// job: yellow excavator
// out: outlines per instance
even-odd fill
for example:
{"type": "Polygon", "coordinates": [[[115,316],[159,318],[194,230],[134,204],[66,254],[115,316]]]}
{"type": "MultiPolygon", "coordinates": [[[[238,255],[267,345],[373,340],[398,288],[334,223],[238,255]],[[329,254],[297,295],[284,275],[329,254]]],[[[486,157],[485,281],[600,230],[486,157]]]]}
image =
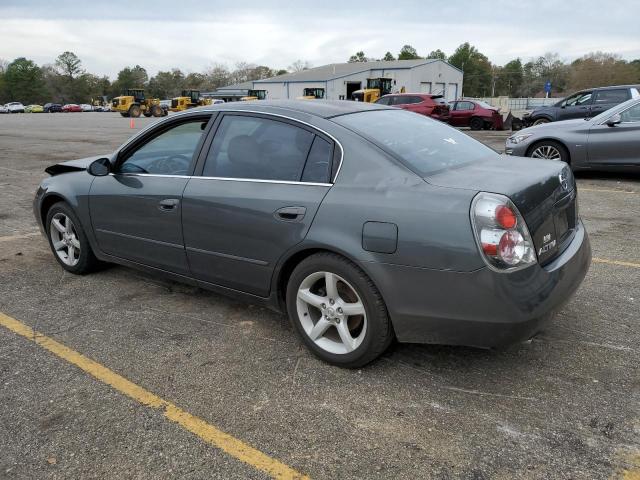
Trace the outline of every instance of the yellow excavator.
{"type": "Polygon", "coordinates": [[[393,79],[380,77],[378,78],[371,78],[367,79],[367,88],[354,91],[350,100],[372,103],[379,99],[382,96],[392,92],[393,79]]]}
{"type": "Polygon", "coordinates": [[[263,90],[249,89],[248,92],[247,96],[242,97],[240,100],[243,101],[264,100],[266,99],[267,90],[263,90]]]}
{"type": "Polygon", "coordinates": [[[182,90],[181,96],[172,98],[170,110],[174,112],[177,112],[200,106],[211,105],[213,100],[209,98],[200,97],[200,90],[182,90]]]}
{"type": "Polygon", "coordinates": [[[325,97],[325,89],[323,88],[304,88],[303,92],[303,96],[296,98],[299,99],[324,99],[325,97]]]}
{"type": "Polygon", "coordinates": [[[145,98],[144,89],[126,89],[123,95],[113,98],[111,109],[118,112],[124,117],[132,117],[136,118],[143,114],[147,117],[159,117],[167,115],[167,111],[160,106],[160,99],[154,98],[145,98]]]}

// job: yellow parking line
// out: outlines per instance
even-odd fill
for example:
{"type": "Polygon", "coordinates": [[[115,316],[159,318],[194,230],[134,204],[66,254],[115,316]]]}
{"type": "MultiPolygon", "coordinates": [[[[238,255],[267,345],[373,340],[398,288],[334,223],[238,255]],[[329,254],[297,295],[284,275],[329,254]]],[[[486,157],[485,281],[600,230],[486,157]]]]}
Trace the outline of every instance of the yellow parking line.
{"type": "Polygon", "coordinates": [[[624,261],[613,260],[594,257],[592,260],[595,263],[600,263],[624,266],[635,268],[640,268],[640,263],[636,263],[624,261]]]}
{"type": "Polygon", "coordinates": [[[604,189],[594,188],[582,187],[578,186],[578,191],[587,191],[598,192],[619,193],[632,194],[636,194],[640,193],[640,192],[634,191],[615,189],[604,189]]]}
{"type": "Polygon", "coordinates": [[[220,449],[239,460],[267,474],[276,479],[305,479],[309,478],[281,462],[272,458],[238,439],[226,433],[130,381],[102,365],[56,341],[34,330],[25,324],[0,312],[0,325],[17,334],[31,341],[62,359],[78,367],[98,380],[144,405],[152,408],[163,409],[165,418],[173,421],[211,445],[220,449]]]}

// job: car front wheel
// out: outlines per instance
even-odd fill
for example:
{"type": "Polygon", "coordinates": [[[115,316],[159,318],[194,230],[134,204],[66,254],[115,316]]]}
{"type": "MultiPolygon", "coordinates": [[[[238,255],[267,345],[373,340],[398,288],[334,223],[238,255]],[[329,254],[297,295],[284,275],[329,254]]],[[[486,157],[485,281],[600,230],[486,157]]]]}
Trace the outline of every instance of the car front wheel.
{"type": "Polygon", "coordinates": [[[532,125],[535,126],[550,123],[550,122],[548,119],[544,118],[539,118],[534,121],[532,125]]]}
{"type": "Polygon", "coordinates": [[[46,217],[46,231],[51,249],[58,263],[66,270],[75,274],[84,274],[92,271],[100,264],[92,250],[85,233],[77,217],[70,207],[65,202],[60,202],[53,205],[49,210],[46,217]]]}
{"type": "Polygon", "coordinates": [[[393,332],[385,304],[375,285],[363,271],[351,262],[338,255],[326,252],[313,255],[302,261],[294,270],[290,277],[287,289],[287,308],[290,319],[304,342],[313,353],[326,362],[343,367],[352,368],[360,367],[372,361],[385,351],[393,339],[393,332]]]}
{"type": "Polygon", "coordinates": [[[570,164],[569,153],[565,147],[558,142],[549,140],[547,141],[542,141],[535,144],[529,149],[527,156],[534,158],[539,158],[553,160],[560,160],[570,164]]]}

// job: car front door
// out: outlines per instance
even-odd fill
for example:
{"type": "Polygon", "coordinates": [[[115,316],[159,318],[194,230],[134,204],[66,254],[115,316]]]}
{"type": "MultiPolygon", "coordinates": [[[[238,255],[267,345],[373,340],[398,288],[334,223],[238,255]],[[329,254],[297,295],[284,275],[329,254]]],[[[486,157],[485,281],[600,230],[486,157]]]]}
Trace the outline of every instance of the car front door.
{"type": "Polygon", "coordinates": [[[274,267],[285,252],[304,239],[319,206],[330,187],[340,149],[330,137],[306,125],[279,116],[228,112],[218,119],[198,163],[196,174],[188,183],[183,196],[183,226],[186,251],[193,276],[200,280],[264,297],[268,296],[274,267]]]}
{"type": "Polygon", "coordinates": [[[564,120],[580,118],[585,118],[590,116],[590,110],[592,102],[592,91],[582,91],[584,92],[579,92],[565,99],[560,107],[557,111],[557,120],[564,120]]]}
{"type": "Polygon", "coordinates": [[[91,186],[89,204],[92,224],[99,247],[103,252],[116,257],[181,274],[189,273],[182,232],[182,194],[194,167],[195,160],[211,114],[207,114],[171,122],[167,122],[126,146],[118,153],[111,174],[95,178],[91,186]]]}
{"type": "Polygon", "coordinates": [[[607,125],[605,121],[591,127],[588,138],[588,158],[590,164],[616,166],[631,165],[640,166],[640,104],[636,104],[620,113],[621,123],[611,126],[607,125]]]}

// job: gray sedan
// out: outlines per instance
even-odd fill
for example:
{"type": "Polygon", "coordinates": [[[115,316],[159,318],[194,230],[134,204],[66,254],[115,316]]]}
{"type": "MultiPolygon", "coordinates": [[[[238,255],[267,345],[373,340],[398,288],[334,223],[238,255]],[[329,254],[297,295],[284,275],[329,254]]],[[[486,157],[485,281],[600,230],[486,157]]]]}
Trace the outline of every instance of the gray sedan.
{"type": "Polygon", "coordinates": [[[393,108],[356,102],[260,101],[204,107],[173,115],[150,126],[111,154],[56,164],[45,170],[51,175],[42,182],[34,200],[34,213],[60,266],[71,273],[86,274],[103,263],[122,264],[253,302],[288,314],[292,324],[311,351],[324,360],[345,367],[360,367],[384,352],[392,340],[495,347],[530,338],[577,289],[589,268],[591,253],[588,237],[578,215],[575,184],[570,170],[561,162],[518,159],[508,162],[492,150],[451,127],[421,115],[393,108]]]}
{"type": "Polygon", "coordinates": [[[506,142],[505,151],[508,155],[525,156],[544,159],[561,160],[569,164],[574,171],[586,169],[640,171],[640,99],[634,98],[590,119],[578,119],[549,123],[524,129],[510,136],[506,142]]]}

